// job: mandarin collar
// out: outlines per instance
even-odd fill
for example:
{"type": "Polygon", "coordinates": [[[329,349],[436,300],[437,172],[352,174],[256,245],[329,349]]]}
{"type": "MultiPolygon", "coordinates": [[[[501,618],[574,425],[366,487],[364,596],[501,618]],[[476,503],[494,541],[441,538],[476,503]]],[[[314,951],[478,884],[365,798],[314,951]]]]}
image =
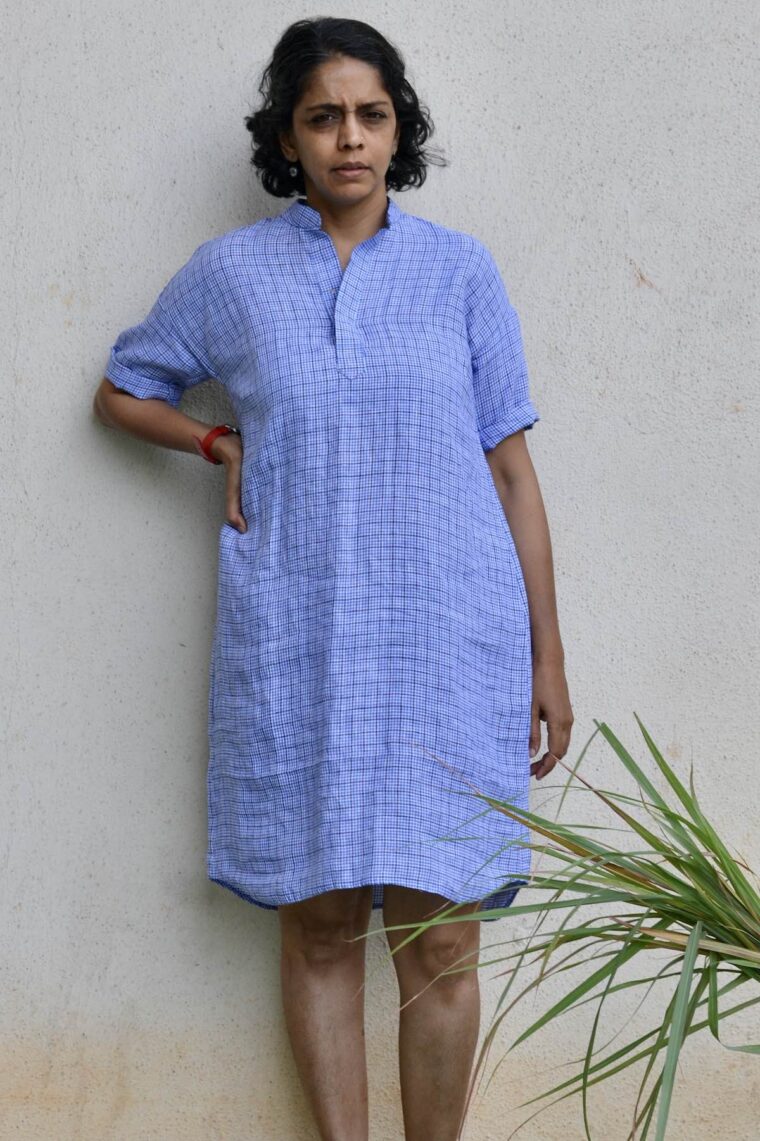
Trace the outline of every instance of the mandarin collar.
{"type": "MultiPolygon", "coordinates": [[[[305,198],[299,197],[279,215],[285,220],[296,227],[321,229],[322,218],[318,210],[308,204],[305,198]]],[[[386,195],[387,205],[386,218],[387,226],[380,229],[392,228],[398,224],[402,216],[403,212],[390,197],[386,195]]]]}

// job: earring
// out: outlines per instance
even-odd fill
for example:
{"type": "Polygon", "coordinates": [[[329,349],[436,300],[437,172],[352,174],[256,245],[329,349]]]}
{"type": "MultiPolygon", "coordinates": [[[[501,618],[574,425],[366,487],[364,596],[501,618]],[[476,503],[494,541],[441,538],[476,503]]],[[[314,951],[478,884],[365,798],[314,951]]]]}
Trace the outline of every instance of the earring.
{"type": "Polygon", "coordinates": [[[293,165],[292,164],[289,168],[289,172],[292,177],[294,177],[298,174],[298,170],[297,166],[293,165]]]}

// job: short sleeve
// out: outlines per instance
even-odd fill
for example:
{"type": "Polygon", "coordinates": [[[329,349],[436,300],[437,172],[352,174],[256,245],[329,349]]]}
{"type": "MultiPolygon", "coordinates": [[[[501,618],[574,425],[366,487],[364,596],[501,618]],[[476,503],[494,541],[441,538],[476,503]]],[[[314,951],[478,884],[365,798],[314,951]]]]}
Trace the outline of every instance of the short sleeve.
{"type": "Polygon", "coordinates": [[[467,324],[471,353],[474,397],[479,437],[484,450],[489,450],[507,436],[521,429],[530,429],[540,417],[530,397],[528,372],[525,359],[519,318],[509,299],[505,286],[493,256],[483,243],[476,241],[475,259],[469,282],[467,302],[467,324]]]}
{"type": "Polygon", "coordinates": [[[111,348],[109,361],[104,374],[113,384],[142,399],[154,398],[163,400],[174,406],[178,405],[185,390],[215,375],[205,347],[208,312],[208,260],[206,253],[209,243],[203,243],[167,283],[143,321],[122,331],[111,348]]]}

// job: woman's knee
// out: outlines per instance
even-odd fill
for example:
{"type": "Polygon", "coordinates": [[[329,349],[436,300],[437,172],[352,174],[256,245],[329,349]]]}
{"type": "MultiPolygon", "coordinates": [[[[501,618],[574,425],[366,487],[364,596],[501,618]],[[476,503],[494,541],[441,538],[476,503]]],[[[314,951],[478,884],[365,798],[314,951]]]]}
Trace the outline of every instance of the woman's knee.
{"type": "Polygon", "coordinates": [[[355,954],[359,945],[356,940],[367,932],[371,913],[372,897],[371,885],[357,888],[337,889],[292,904],[280,905],[278,909],[282,939],[283,950],[298,953],[311,962],[331,961],[349,954],[355,954]]]}
{"type": "Polygon", "coordinates": [[[474,983],[478,977],[473,969],[477,965],[479,952],[479,922],[473,921],[468,923],[458,922],[429,928],[410,945],[414,955],[416,971],[429,980],[439,980],[449,983],[474,983]]]}
{"type": "MultiPolygon", "coordinates": [[[[476,971],[469,969],[477,965],[480,945],[480,921],[476,916],[481,907],[477,902],[457,905],[450,915],[469,915],[473,918],[429,925],[402,948],[398,945],[411,934],[411,928],[388,932],[389,946],[395,951],[394,958],[398,970],[403,972],[406,967],[415,975],[431,980],[444,976],[447,981],[476,981],[476,971]]],[[[452,906],[450,901],[431,893],[419,892],[386,885],[386,904],[384,918],[387,927],[396,924],[420,924],[452,906]]]]}

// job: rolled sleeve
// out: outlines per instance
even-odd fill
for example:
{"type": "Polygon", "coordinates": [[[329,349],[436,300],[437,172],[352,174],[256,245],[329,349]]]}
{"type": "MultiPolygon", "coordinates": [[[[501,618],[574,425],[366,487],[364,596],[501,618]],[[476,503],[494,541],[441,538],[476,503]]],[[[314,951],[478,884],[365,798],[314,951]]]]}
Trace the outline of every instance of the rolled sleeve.
{"type": "Polygon", "coordinates": [[[205,242],[166,285],[143,321],[122,331],[111,348],[109,359],[104,375],[115,385],[141,399],[160,399],[174,406],[178,405],[185,390],[214,376],[214,370],[205,348],[206,302],[206,284],[204,258],[205,242]]]}
{"type": "Polygon", "coordinates": [[[506,288],[494,259],[487,247],[475,241],[475,263],[470,283],[467,310],[468,333],[471,351],[473,390],[478,432],[483,450],[489,450],[507,436],[521,429],[530,429],[540,418],[530,394],[528,373],[519,318],[509,299],[506,288]]]}

